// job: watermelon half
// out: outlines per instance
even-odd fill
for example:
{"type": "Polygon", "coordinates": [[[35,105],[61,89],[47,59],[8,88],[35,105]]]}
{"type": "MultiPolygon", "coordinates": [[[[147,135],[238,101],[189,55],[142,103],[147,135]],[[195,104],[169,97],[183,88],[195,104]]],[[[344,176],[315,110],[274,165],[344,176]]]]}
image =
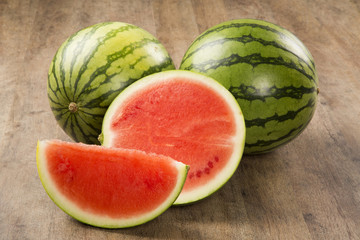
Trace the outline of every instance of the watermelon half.
{"type": "Polygon", "coordinates": [[[173,204],[184,184],[188,170],[187,166],[168,157],[147,153],[137,150],[115,149],[92,145],[87,145],[80,143],[70,143],[57,140],[38,141],[37,152],[37,165],[40,178],[43,185],[50,198],[65,212],[79,221],[95,226],[107,228],[121,228],[135,226],[146,222],[158,216],[173,204]]]}
{"type": "Polygon", "coordinates": [[[237,102],[230,92],[213,79],[190,71],[172,70],[153,74],[135,82],[118,95],[110,106],[105,115],[102,128],[101,142],[104,146],[136,149],[168,156],[191,166],[183,190],[174,204],[187,204],[204,198],[213,193],[229,180],[238,166],[243,153],[245,141],[245,124],[241,110],[237,102]]]}

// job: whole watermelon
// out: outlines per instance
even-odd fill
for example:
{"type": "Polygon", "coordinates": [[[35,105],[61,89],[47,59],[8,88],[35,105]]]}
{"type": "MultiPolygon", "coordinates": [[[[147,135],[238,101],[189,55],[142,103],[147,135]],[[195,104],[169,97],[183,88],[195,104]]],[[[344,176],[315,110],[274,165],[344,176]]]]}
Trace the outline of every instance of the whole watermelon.
{"type": "Polygon", "coordinates": [[[196,38],[183,57],[180,69],[202,73],[215,79],[227,88],[236,98],[244,114],[246,126],[246,138],[245,153],[250,154],[268,152],[292,140],[302,132],[310,121],[314,113],[318,94],[318,79],[313,58],[308,50],[298,38],[284,28],[265,21],[253,19],[240,19],[222,23],[207,30],[196,38]]]}
{"type": "Polygon", "coordinates": [[[101,131],[102,122],[105,112],[112,101],[122,90],[135,81],[150,74],[175,68],[172,60],[165,49],[157,39],[145,30],[130,24],[118,22],[107,22],[97,24],[81,30],[71,36],[61,45],[53,59],[49,70],[47,91],[51,109],[62,129],[77,142],[98,144],[98,137],[101,131]]]}

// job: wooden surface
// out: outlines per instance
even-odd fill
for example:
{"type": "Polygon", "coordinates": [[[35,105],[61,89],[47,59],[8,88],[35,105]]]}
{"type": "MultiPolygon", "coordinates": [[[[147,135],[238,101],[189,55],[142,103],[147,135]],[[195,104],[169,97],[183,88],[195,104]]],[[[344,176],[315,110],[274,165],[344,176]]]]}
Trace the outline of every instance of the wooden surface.
{"type": "Polygon", "coordinates": [[[122,0],[91,0],[87,1],[61,0],[46,1],[36,0],[0,0],[0,100],[1,104],[0,127],[0,239],[255,239],[360,239],[360,24],[360,2],[356,0],[311,0],[305,1],[291,0],[268,1],[253,0],[177,0],[122,0]],[[46,92],[47,73],[50,62],[60,44],[71,34],[84,27],[103,21],[124,21],[140,26],[152,33],[163,43],[178,66],[185,51],[195,37],[208,28],[223,21],[238,18],[255,18],[267,20],[280,25],[295,33],[305,44],[314,56],[320,80],[320,96],[315,116],[306,130],[294,141],[272,153],[258,156],[244,156],[237,172],[222,189],[207,199],[190,206],[171,208],[158,218],[144,225],[133,228],[120,230],[106,230],[81,224],[65,214],[52,202],[45,192],[38,177],[35,158],[36,140],[56,138],[71,141],[57,125],[49,107],[46,92]]]}

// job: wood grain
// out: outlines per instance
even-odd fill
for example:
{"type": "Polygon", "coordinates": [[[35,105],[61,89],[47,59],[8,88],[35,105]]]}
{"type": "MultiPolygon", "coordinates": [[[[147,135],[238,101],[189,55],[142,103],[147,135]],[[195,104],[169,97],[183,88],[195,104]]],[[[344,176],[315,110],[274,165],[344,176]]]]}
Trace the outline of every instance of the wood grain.
{"type": "Polygon", "coordinates": [[[360,2],[349,0],[339,1],[331,0],[299,1],[291,0],[267,1],[255,0],[122,0],[87,1],[0,0],[0,100],[2,104],[0,118],[0,239],[255,239],[360,239],[360,53],[360,2]],[[45,193],[37,174],[35,152],[37,140],[55,138],[71,141],[57,125],[48,105],[46,91],[47,72],[51,60],[60,44],[71,34],[84,27],[103,21],[123,21],[137,25],[152,33],[163,43],[178,66],[185,51],[195,37],[209,27],[224,21],[239,18],[255,18],[262,19],[281,25],[297,35],[305,44],[314,56],[320,80],[320,96],[315,116],[306,130],[295,140],[272,153],[255,156],[244,156],[237,172],[225,186],[209,198],[193,205],[182,207],[172,207],[161,216],[146,224],[134,228],[118,230],[107,230],[88,226],[75,221],[60,210],[45,193]]]}

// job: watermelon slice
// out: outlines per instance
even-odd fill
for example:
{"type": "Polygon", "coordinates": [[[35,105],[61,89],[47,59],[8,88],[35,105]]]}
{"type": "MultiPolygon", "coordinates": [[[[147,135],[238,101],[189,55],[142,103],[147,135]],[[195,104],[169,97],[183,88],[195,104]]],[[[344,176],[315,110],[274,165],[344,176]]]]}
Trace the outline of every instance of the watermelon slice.
{"type": "Polygon", "coordinates": [[[188,166],[171,158],[154,154],[148,154],[138,150],[116,149],[78,143],[70,143],[57,140],[38,141],[37,154],[37,165],[40,178],[43,185],[50,198],[65,212],[79,221],[95,226],[107,228],[121,228],[135,226],[146,222],[158,216],[173,204],[180,192],[185,182],[188,166]]]}
{"type": "Polygon", "coordinates": [[[105,115],[100,140],[104,146],[134,149],[165,155],[189,165],[190,169],[183,189],[175,204],[177,205],[195,202],[212,194],[228,181],[238,167],[243,153],[245,138],[245,123],[240,107],[231,93],[216,81],[208,77],[187,71],[177,70],[171,70],[148,76],[134,83],[119,94],[111,104],[105,115]]]}

